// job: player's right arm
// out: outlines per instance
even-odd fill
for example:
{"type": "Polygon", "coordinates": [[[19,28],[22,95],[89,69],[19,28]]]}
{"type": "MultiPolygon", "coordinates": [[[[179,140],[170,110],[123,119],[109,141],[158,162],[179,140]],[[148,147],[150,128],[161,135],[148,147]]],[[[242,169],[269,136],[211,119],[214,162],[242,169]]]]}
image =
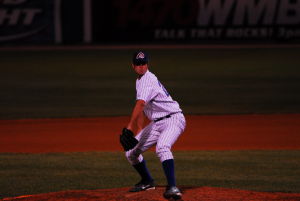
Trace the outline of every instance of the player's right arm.
{"type": "Polygon", "coordinates": [[[127,127],[127,129],[134,131],[137,131],[134,133],[137,133],[143,127],[144,123],[144,113],[145,101],[143,100],[137,100],[135,106],[131,115],[130,121],[127,127]]]}

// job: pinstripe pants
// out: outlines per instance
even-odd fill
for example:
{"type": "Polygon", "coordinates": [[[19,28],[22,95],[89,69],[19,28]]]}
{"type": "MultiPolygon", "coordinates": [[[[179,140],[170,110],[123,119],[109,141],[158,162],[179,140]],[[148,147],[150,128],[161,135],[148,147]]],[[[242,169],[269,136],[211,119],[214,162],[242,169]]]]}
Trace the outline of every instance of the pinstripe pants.
{"type": "Polygon", "coordinates": [[[173,155],[171,151],[172,146],[185,129],[186,123],[184,115],[181,113],[173,114],[170,118],[166,118],[160,121],[156,122],[152,122],[141,131],[136,137],[139,141],[138,145],[134,149],[130,150],[125,153],[127,160],[133,165],[137,164],[143,161],[142,153],[146,151],[153,146],[156,145],[156,153],[160,160],[162,162],[166,160],[173,159],[173,155]]]}

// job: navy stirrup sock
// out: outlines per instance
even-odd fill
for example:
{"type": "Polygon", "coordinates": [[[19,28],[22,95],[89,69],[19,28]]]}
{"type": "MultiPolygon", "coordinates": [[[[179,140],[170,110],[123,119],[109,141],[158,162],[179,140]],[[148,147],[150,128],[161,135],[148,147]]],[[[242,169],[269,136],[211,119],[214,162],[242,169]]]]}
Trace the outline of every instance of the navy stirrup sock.
{"type": "Polygon", "coordinates": [[[150,174],[146,166],[146,163],[144,159],[143,161],[135,165],[133,165],[133,166],[139,174],[141,177],[143,182],[144,181],[153,181],[153,179],[150,174]]]}
{"type": "Polygon", "coordinates": [[[170,160],[166,160],[162,162],[162,167],[163,165],[164,172],[168,182],[168,186],[176,186],[175,175],[174,164],[174,160],[172,159],[168,159],[170,160]]]}

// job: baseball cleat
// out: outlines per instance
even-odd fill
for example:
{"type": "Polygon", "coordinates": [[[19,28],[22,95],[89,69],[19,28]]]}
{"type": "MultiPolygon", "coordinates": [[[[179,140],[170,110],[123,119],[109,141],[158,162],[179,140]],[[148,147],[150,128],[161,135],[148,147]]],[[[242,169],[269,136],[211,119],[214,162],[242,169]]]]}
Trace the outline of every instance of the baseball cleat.
{"type": "Polygon", "coordinates": [[[130,192],[136,192],[148,190],[154,190],[155,188],[154,181],[140,181],[139,183],[135,184],[135,186],[128,191],[130,192]]]}
{"type": "Polygon", "coordinates": [[[181,199],[182,195],[182,194],[179,189],[175,186],[171,186],[173,187],[167,187],[166,190],[163,195],[164,195],[165,198],[168,199],[172,198],[176,200],[179,199],[181,199]]]}

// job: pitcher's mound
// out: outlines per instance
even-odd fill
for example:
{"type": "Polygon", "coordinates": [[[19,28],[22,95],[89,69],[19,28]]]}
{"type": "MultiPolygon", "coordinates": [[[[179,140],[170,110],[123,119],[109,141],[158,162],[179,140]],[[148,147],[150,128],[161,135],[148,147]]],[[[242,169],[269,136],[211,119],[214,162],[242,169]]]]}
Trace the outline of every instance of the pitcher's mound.
{"type": "MultiPolygon", "coordinates": [[[[11,198],[5,198],[1,200],[4,201],[64,201],[133,201],[161,201],[165,200],[162,195],[164,191],[165,187],[157,187],[156,190],[152,190],[135,193],[129,193],[127,188],[104,189],[96,190],[74,190],[64,191],[52,193],[33,195],[22,196],[11,198]]],[[[249,201],[300,201],[300,193],[280,193],[258,192],[242,190],[221,188],[209,187],[182,187],[183,195],[182,200],[189,201],[249,201]]]]}

